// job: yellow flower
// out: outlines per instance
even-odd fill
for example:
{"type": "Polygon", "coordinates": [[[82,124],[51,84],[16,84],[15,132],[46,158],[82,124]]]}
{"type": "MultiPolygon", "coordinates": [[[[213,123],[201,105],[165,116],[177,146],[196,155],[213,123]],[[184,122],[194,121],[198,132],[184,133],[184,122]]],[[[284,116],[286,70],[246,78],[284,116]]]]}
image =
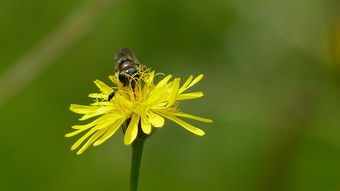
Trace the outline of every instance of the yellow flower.
{"type": "Polygon", "coordinates": [[[154,85],[154,77],[156,76],[154,71],[147,70],[140,73],[138,78],[132,76],[129,85],[125,86],[120,82],[117,75],[113,75],[109,77],[116,86],[112,88],[99,80],[93,81],[102,93],[93,93],[88,96],[96,100],[89,106],[71,104],[70,110],[76,113],[84,115],[79,119],[82,121],[97,116],[101,116],[88,124],[71,126],[76,130],[65,135],[67,138],[78,134],[84,131],[89,130],[70,148],[73,150],[77,148],[87,139],[87,141],[76,154],[82,154],[90,145],[96,146],[100,145],[109,138],[127,121],[129,122],[126,128],[124,138],[124,143],[129,146],[137,137],[138,131],[142,131],[145,134],[150,134],[154,128],[160,128],[164,126],[164,118],[171,120],[193,133],[200,136],[205,134],[203,131],[193,126],[178,118],[179,117],[187,118],[205,122],[212,122],[212,120],[195,116],[181,112],[177,107],[180,100],[192,99],[202,97],[204,93],[200,92],[184,93],[184,92],[201,80],[203,76],[202,74],[194,79],[191,75],[181,87],[180,84],[180,77],[170,81],[172,77],[170,74],[154,85]],[[108,99],[111,94],[112,99],[108,99]]]}

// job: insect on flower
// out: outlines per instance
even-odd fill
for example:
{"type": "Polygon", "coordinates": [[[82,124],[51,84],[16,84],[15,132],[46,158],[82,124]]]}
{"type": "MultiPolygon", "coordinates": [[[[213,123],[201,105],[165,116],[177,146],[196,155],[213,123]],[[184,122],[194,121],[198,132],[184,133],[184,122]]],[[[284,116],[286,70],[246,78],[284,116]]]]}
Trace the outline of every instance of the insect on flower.
{"type": "Polygon", "coordinates": [[[155,77],[161,75],[149,69],[145,66],[139,63],[132,51],[125,47],[117,52],[115,60],[116,60],[115,75],[108,76],[115,86],[111,87],[99,80],[95,80],[94,82],[101,92],[89,94],[89,98],[94,98],[94,102],[87,106],[83,105],[71,104],[70,110],[76,113],[84,115],[80,119],[81,121],[98,116],[98,118],[87,124],[71,126],[75,130],[65,135],[67,137],[74,136],[85,131],[88,131],[70,148],[73,150],[77,149],[85,140],[87,140],[76,154],[81,154],[91,145],[96,146],[100,145],[113,135],[120,127],[123,127],[124,133],[124,143],[129,146],[139,136],[149,136],[156,128],[160,128],[164,126],[166,118],[178,124],[194,134],[201,136],[205,134],[202,130],[195,127],[177,117],[187,118],[209,123],[213,121],[212,120],[199,117],[182,112],[178,107],[181,100],[193,99],[198,98],[203,96],[203,92],[198,92],[184,93],[203,78],[202,74],[194,78],[191,76],[185,81],[183,85],[180,85],[180,78],[171,79],[173,75],[167,75],[157,83],[155,77]]]}
{"type": "MultiPolygon", "coordinates": [[[[134,76],[135,78],[139,78],[139,73],[144,71],[145,69],[146,71],[146,66],[140,64],[133,52],[130,49],[126,48],[122,48],[116,53],[115,60],[116,62],[115,71],[118,75],[119,81],[124,84],[124,86],[128,85],[129,84],[130,76],[134,76]]],[[[111,100],[114,95],[115,95],[115,91],[109,95],[108,100],[111,100]]],[[[130,82],[134,84],[134,81],[130,82]]]]}
{"type": "Polygon", "coordinates": [[[124,85],[128,85],[129,81],[129,76],[136,75],[135,77],[137,78],[140,76],[137,74],[145,70],[146,70],[146,66],[140,64],[133,52],[130,49],[126,48],[121,48],[116,54],[115,59],[116,61],[115,72],[118,73],[119,79],[124,85]]]}

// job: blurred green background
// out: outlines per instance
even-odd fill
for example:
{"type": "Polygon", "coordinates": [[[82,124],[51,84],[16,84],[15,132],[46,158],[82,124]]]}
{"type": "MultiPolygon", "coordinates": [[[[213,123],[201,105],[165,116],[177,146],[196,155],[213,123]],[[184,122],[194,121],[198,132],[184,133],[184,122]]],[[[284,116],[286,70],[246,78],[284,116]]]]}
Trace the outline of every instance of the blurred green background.
{"type": "Polygon", "coordinates": [[[91,147],[79,157],[69,149],[78,137],[64,139],[64,134],[71,131],[70,125],[83,123],[76,120],[81,117],[68,111],[70,103],[87,104],[92,100],[87,95],[98,90],[91,81],[98,79],[109,82],[107,76],[113,73],[115,52],[122,47],[132,48],[142,63],[160,72],[186,78],[190,75],[204,73],[205,77],[192,91],[204,91],[206,96],[201,99],[186,101],[181,106],[183,111],[215,120],[213,124],[193,123],[207,133],[204,137],[195,136],[179,126],[167,121],[165,126],[147,141],[144,152],[139,187],[141,191],[163,190],[168,191],[206,190],[261,191],[340,191],[340,2],[335,0],[281,0],[277,1],[261,0],[246,1],[242,0],[219,0],[201,1],[179,0],[167,1],[147,0],[143,1],[131,0],[104,1],[105,5],[95,9],[83,23],[92,23],[85,33],[81,27],[71,31],[73,36],[66,38],[61,37],[58,42],[67,42],[77,38],[72,45],[67,44],[57,51],[32,53],[32,49],[44,50],[46,46],[61,46],[41,43],[53,33],[69,26],[63,24],[79,10],[89,10],[103,1],[67,0],[32,0],[28,1],[2,0],[0,4],[0,77],[13,76],[6,82],[13,82],[10,87],[2,88],[0,99],[4,102],[0,107],[0,190],[35,190],[129,190],[130,148],[123,145],[123,137],[120,131],[100,147],[91,147]],[[27,65],[30,71],[21,75],[12,75],[10,68],[20,62],[24,67],[26,61],[20,61],[28,55],[49,57],[39,61],[44,67],[27,65]],[[29,76],[38,71],[32,78],[25,79],[25,75],[29,76]],[[18,91],[11,94],[12,88],[18,91]]]}

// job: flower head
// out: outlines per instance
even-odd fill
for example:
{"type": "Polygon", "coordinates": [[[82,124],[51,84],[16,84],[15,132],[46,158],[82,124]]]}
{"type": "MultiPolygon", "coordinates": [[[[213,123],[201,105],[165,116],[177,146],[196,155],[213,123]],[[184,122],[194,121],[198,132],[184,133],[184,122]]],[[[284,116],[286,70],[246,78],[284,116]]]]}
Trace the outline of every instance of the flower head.
{"type": "Polygon", "coordinates": [[[100,116],[88,124],[82,125],[76,125],[71,127],[76,130],[65,135],[67,138],[78,134],[87,131],[71,148],[72,150],[77,149],[87,138],[86,142],[76,154],[80,154],[86,150],[90,145],[96,146],[100,145],[113,135],[118,129],[126,123],[124,141],[125,145],[130,145],[136,138],[140,132],[147,135],[151,134],[154,128],[159,128],[163,127],[166,118],[178,124],[194,134],[201,136],[205,134],[202,130],[195,127],[178,118],[179,117],[192,119],[204,122],[212,122],[212,120],[191,115],[180,111],[178,107],[180,100],[193,99],[204,96],[202,92],[183,93],[203,78],[202,74],[195,78],[191,75],[181,87],[180,84],[180,78],[176,78],[171,81],[172,75],[167,75],[157,83],[154,82],[155,72],[148,69],[131,77],[129,85],[125,85],[120,82],[118,75],[113,75],[109,77],[115,86],[111,87],[99,80],[93,81],[100,90],[100,93],[95,93],[89,94],[89,98],[94,98],[94,102],[88,106],[73,104],[70,106],[70,110],[76,113],[84,115],[79,119],[82,121],[93,117],[100,116]]]}

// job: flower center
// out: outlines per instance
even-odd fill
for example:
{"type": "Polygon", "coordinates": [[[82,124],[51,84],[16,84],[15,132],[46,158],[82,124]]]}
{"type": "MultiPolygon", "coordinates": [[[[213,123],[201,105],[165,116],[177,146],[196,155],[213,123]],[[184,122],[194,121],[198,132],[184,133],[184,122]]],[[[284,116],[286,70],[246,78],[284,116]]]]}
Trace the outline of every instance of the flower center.
{"type": "Polygon", "coordinates": [[[140,102],[136,102],[133,109],[133,112],[139,115],[146,114],[146,113],[149,109],[150,107],[148,106],[150,105],[144,102],[138,103],[140,102]]]}

